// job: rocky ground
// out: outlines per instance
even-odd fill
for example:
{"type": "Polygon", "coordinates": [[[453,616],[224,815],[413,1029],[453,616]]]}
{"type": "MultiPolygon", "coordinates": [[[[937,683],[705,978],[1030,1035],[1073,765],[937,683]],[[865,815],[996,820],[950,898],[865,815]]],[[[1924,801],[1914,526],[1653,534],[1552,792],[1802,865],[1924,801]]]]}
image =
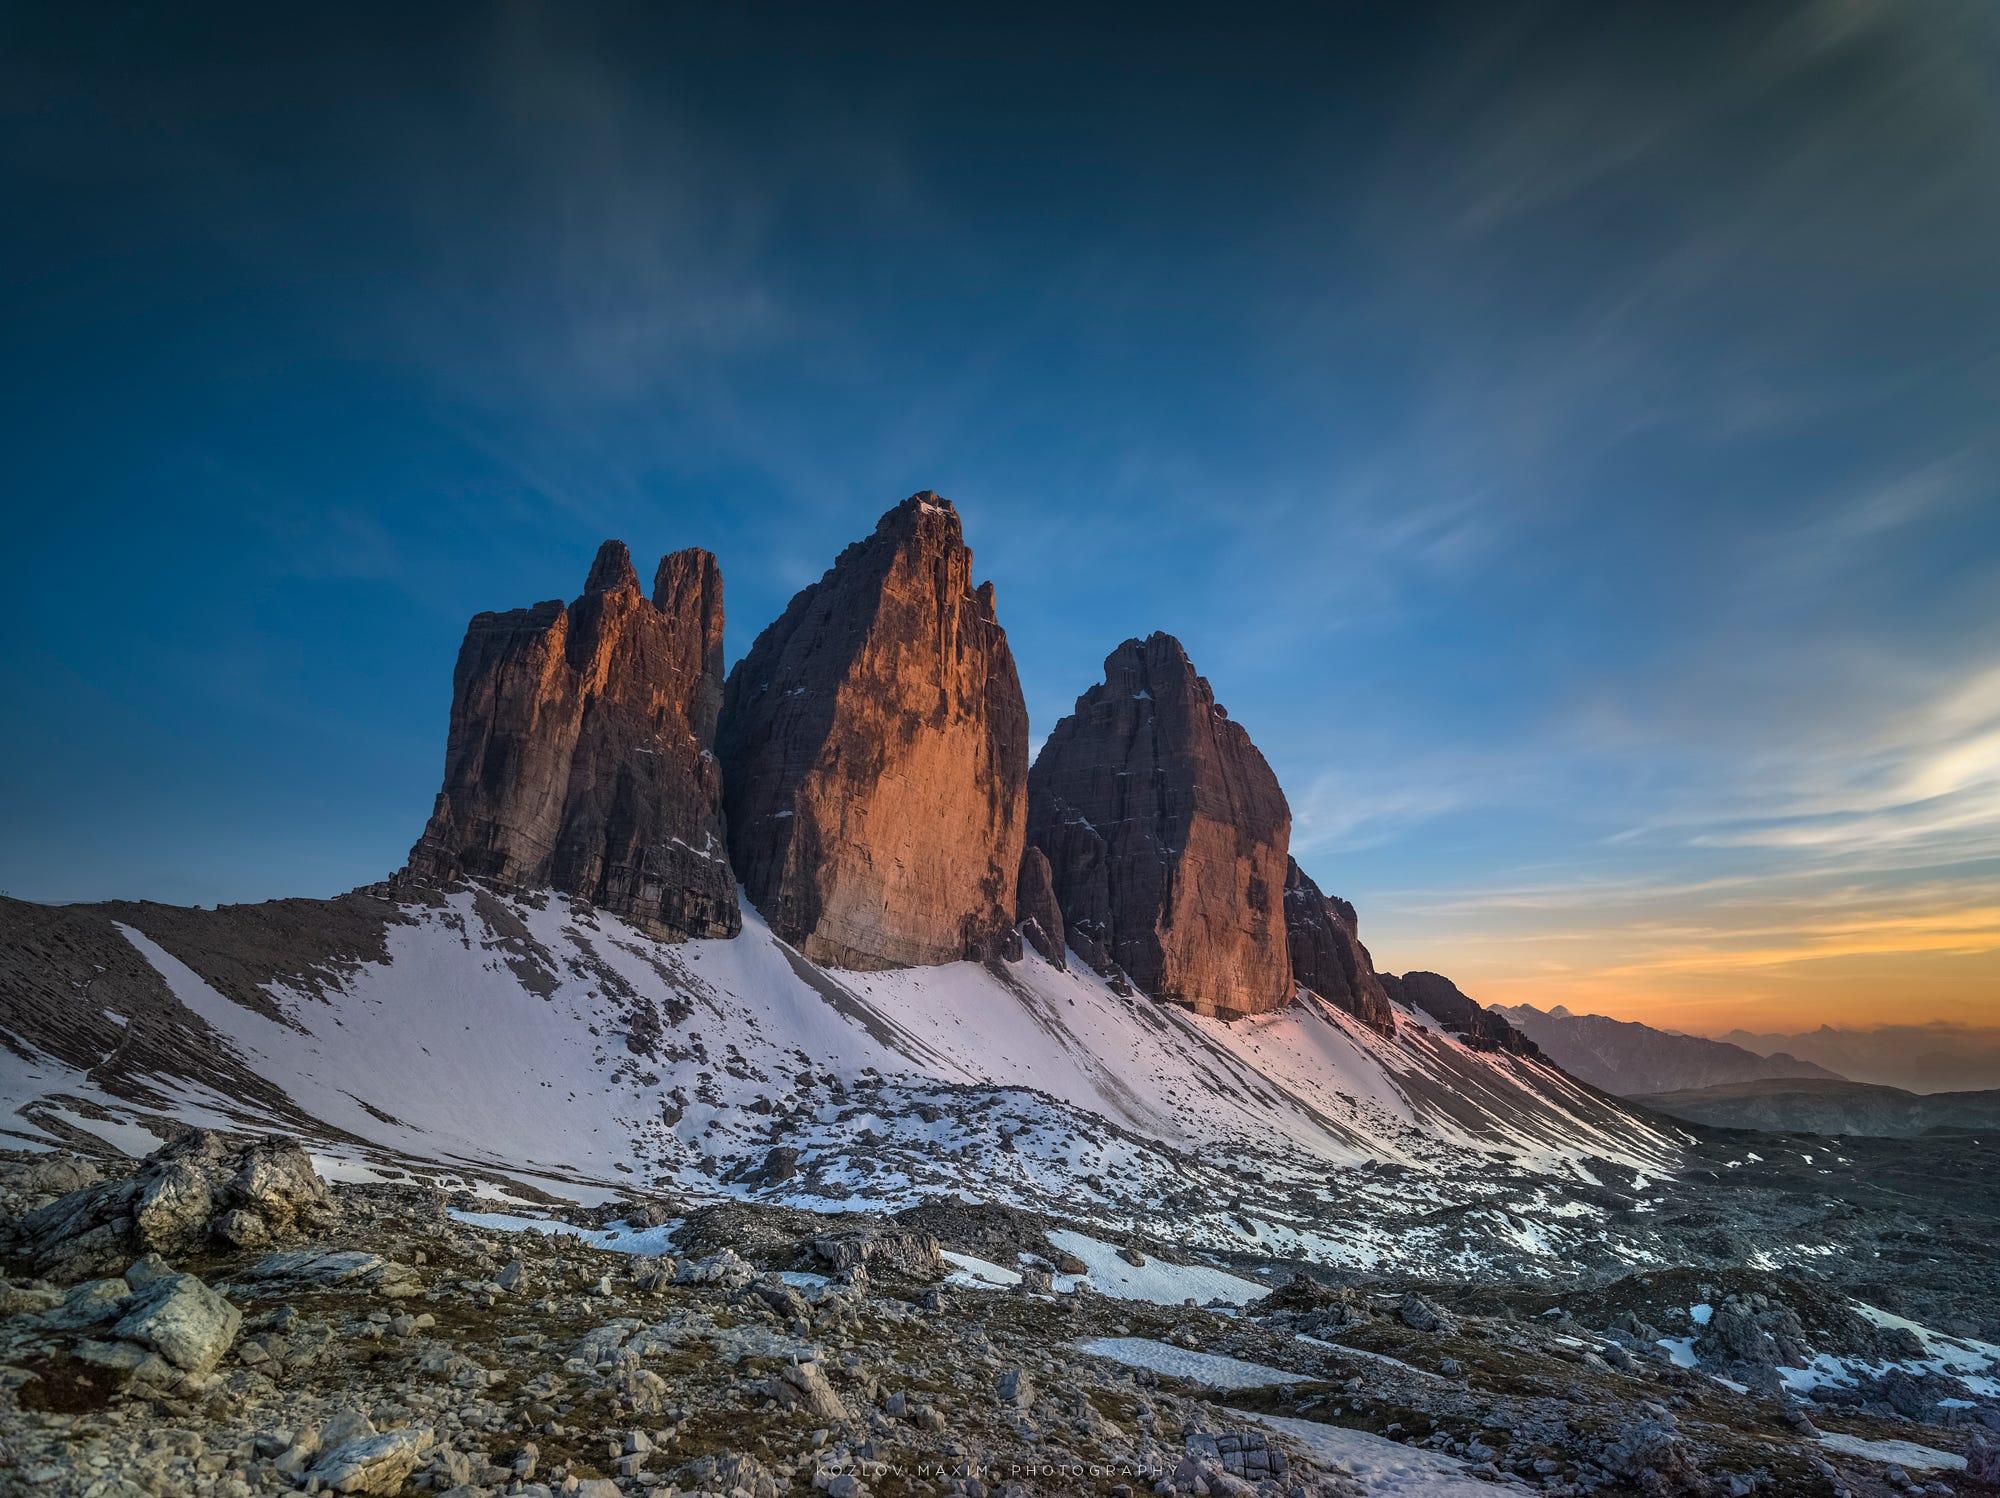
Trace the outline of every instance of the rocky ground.
{"type": "MultiPolygon", "coordinates": [[[[1346,1283],[1269,1262],[1234,1266],[1277,1290],[1241,1307],[1158,1304],[1048,1286],[1086,1266],[1050,1242],[1048,1220],[1002,1207],[937,1202],[891,1217],[640,1201],[570,1215],[611,1245],[458,1220],[495,1204],[418,1185],[325,1185],[296,1147],[189,1133],[144,1162],[24,1155],[0,1168],[7,1276],[0,1308],[0,1490],[56,1494],[499,1493],[1113,1493],[1312,1494],[1477,1492],[1495,1484],[1558,1494],[1960,1493],[1999,1478],[2000,1405],[1939,1377],[1896,1374],[1801,1402],[1771,1372],[1814,1348],[1884,1362],[1921,1353],[1911,1333],[1869,1322],[1832,1286],[1790,1272],[1661,1270],[1588,1285],[1346,1283]],[[1021,1275],[1012,1289],[972,1288],[940,1247],[1021,1275]],[[1676,1338],[1700,1357],[1699,1369],[1677,1365],[1676,1338]]],[[[1122,1261],[1145,1265],[1163,1246],[1126,1243],[1122,1261]]]]}

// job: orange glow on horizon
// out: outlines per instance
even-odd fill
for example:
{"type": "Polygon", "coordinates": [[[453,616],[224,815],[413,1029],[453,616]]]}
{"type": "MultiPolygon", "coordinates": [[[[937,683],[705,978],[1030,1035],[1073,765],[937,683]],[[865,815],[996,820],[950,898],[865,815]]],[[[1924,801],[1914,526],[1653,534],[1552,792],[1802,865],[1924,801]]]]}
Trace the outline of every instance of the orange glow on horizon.
{"type": "Polygon", "coordinates": [[[1584,891],[1573,908],[1526,909],[1516,900],[1468,901],[1461,912],[1474,918],[1424,930],[1433,917],[1414,910],[1386,924],[1376,956],[1391,971],[1415,966],[1445,973],[1480,1002],[1569,1008],[1696,1034],[1718,1035],[1739,1028],[1768,1033],[1931,1023],[2000,1027],[2000,902],[1982,889],[1971,903],[1915,910],[1896,900],[1874,909],[1774,899],[1699,905],[1674,913],[1620,909],[1614,899],[1593,905],[1584,891]]]}

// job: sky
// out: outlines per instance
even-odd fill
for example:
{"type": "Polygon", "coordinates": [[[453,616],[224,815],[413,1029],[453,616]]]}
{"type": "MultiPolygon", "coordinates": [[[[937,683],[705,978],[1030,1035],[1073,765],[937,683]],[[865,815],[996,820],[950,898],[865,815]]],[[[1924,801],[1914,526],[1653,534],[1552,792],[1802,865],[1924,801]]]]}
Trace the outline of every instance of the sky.
{"type": "Polygon", "coordinates": [[[1353,898],[1380,966],[1443,970],[1481,1000],[1566,1005],[1701,1033],[2000,1018],[2000,12],[1982,0],[1805,0],[1798,4],[1338,6],[1112,11],[635,6],[10,7],[0,22],[0,309],[7,647],[0,655],[0,890],[23,898],[232,901],[340,891],[395,869],[423,824],[441,769],[451,665],[469,615],[577,593],[597,542],[716,551],[726,576],[730,657],[896,500],[927,487],[953,498],[1012,641],[1038,741],[1127,635],[1173,631],[1272,762],[1294,808],[1294,852],[1323,886],[1353,898]]]}

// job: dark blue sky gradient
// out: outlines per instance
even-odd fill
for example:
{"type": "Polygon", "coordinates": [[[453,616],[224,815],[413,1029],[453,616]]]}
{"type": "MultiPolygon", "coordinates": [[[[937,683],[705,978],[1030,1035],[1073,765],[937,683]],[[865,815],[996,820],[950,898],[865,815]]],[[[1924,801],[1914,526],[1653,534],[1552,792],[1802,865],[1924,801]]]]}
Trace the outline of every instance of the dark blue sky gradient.
{"type": "Polygon", "coordinates": [[[1126,634],[1173,630],[1274,762],[1293,802],[1302,862],[1355,900],[1390,966],[1457,964],[1491,995],[1642,1009],[1694,1027],[1870,989],[1901,973],[1917,1010],[1963,1015],[2000,990],[2000,425],[2000,29],[1983,3],[1233,8],[1202,17],[876,11],[874,19],[724,7],[16,8],[0,51],[7,534],[0,887],[23,897],[232,900],[340,890],[395,868],[423,821],[441,764],[451,659],[470,613],[576,593],[598,540],[621,536],[642,561],[696,543],[722,558],[732,656],[885,507],[920,487],[953,497],[1014,644],[1039,739],[1126,634]]]}

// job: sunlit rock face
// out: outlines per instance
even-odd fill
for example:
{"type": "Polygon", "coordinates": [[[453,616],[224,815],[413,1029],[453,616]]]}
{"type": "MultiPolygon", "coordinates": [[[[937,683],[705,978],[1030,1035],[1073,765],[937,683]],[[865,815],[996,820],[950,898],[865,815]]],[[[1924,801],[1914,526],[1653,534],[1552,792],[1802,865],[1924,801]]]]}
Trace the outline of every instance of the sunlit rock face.
{"type": "Polygon", "coordinates": [[[524,888],[552,888],[601,905],[668,939],[734,935],[741,927],[722,814],[722,779],[713,748],[722,692],[723,581],[713,555],[688,549],[662,559],[651,599],[644,594],[624,543],[609,541],[600,549],[580,598],[480,616],[471,621],[456,665],[444,780],[431,819],[409,858],[408,875],[437,883],[467,876],[524,888]]]}
{"type": "Polygon", "coordinates": [[[925,491],[886,513],[871,536],[848,546],[822,579],[800,592],[729,675],[719,742],[734,863],[747,895],[780,935],[816,963],[855,968],[925,965],[1019,952],[1013,914],[1026,824],[1027,714],[990,582],[975,586],[959,517],[949,502],[925,491]]]}
{"type": "Polygon", "coordinates": [[[1048,858],[1071,949],[1100,969],[1118,969],[1145,993],[1214,1014],[1256,1014],[1280,1007],[1293,995],[1284,906],[1291,814],[1275,777],[1243,728],[1228,717],[1176,638],[1156,634],[1122,643],[1105,661],[1105,680],[1078,699],[1074,712],[1057,724],[1030,774],[1030,839],[1048,858]]]}
{"type": "Polygon", "coordinates": [[[1299,985],[1323,997],[1380,1032],[1393,1035],[1396,1021],[1386,988],[1374,968],[1370,954],[1358,939],[1358,922],[1352,903],[1325,895],[1294,860],[1287,860],[1285,907],[1289,953],[1293,976],[1299,985]]]}

